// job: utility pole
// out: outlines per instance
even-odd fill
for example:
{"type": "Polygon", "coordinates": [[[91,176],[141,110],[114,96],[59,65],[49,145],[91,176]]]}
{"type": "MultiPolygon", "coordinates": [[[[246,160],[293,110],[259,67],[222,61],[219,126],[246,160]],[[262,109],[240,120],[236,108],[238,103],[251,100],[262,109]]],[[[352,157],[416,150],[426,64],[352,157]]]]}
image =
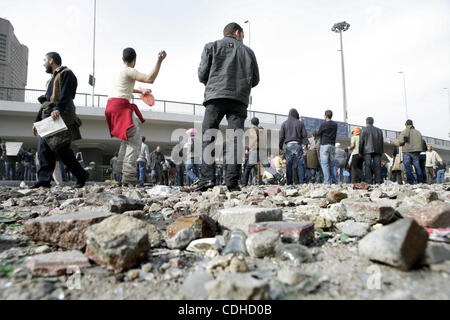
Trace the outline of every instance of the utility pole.
{"type": "Polygon", "coordinates": [[[403,75],[404,92],[405,109],[406,111],[406,120],[408,120],[409,119],[407,103],[406,85],[405,75],[406,74],[402,71],[398,72],[398,73],[403,75]]]}
{"type": "Polygon", "coordinates": [[[92,107],[96,106],[95,105],[94,99],[95,91],[95,49],[96,31],[96,0],[94,0],[94,18],[93,37],[93,65],[92,84],[92,107]]]}

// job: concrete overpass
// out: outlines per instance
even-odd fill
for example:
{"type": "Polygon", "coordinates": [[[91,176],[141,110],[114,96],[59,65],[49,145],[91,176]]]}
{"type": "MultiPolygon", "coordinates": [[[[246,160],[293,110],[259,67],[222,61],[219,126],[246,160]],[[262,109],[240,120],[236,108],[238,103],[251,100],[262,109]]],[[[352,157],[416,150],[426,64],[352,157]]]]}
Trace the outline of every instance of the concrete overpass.
{"type": "MultiPolygon", "coordinates": [[[[177,141],[172,141],[171,137],[174,130],[181,128],[185,130],[192,127],[201,128],[204,112],[204,106],[196,104],[168,101],[156,101],[155,107],[148,107],[138,99],[134,100],[139,107],[146,121],[141,127],[142,135],[146,136],[150,151],[160,145],[164,154],[169,156],[177,141]]],[[[104,114],[107,96],[97,95],[95,101],[95,106],[88,106],[88,101],[91,102],[91,96],[87,94],[77,94],[75,101],[77,108],[77,113],[83,123],[81,130],[83,139],[74,143],[74,151],[82,151],[86,163],[93,161],[97,164],[109,164],[109,160],[119,148],[120,140],[110,137],[104,114]]],[[[0,100],[0,138],[9,141],[23,142],[26,149],[30,148],[36,149],[38,139],[32,135],[31,126],[40,107],[36,98],[44,91],[25,89],[25,102],[0,100]]],[[[278,149],[278,140],[281,123],[287,119],[286,115],[275,114],[255,111],[248,111],[248,117],[245,124],[246,128],[250,127],[250,119],[255,116],[260,119],[260,125],[269,131],[268,142],[274,152],[278,149]]],[[[450,141],[424,137],[446,161],[450,162],[450,141]]],[[[340,123],[340,130],[337,140],[345,147],[350,144],[348,133],[353,126],[340,123]]],[[[309,135],[312,128],[317,130],[320,119],[303,118],[307,126],[309,135]]],[[[395,138],[396,131],[383,130],[385,137],[395,138]]],[[[385,143],[385,153],[392,154],[393,147],[385,143]]],[[[224,134],[227,124],[226,118],[221,123],[221,129],[224,134]]]]}

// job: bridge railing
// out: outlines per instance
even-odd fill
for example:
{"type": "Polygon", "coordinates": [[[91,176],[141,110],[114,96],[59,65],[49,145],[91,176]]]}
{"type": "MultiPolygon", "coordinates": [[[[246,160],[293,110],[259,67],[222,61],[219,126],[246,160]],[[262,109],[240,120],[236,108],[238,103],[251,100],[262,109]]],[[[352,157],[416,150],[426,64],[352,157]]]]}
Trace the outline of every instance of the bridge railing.
{"type": "MultiPolygon", "coordinates": [[[[196,116],[203,116],[205,111],[204,106],[200,104],[155,99],[155,105],[152,107],[147,106],[140,98],[133,97],[132,102],[136,104],[143,111],[185,114],[196,116]]],[[[30,103],[38,103],[37,98],[45,93],[45,90],[4,87],[0,87],[0,100],[25,102],[30,103]]],[[[106,108],[108,95],[95,94],[93,99],[92,94],[86,93],[77,93],[73,103],[77,106],[100,108],[106,108]]],[[[281,124],[289,117],[285,115],[258,111],[248,110],[248,119],[255,117],[259,118],[260,123],[281,124]]],[[[424,136],[425,141],[430,144],[444,148],[450,149],[450,141],[431,137],[424,136]]],[[[352,129],[358,125],[339,123],[342,126],[346,126],[339,131],[340,138],[351,137],[352,129]]],[[[388,138],[394,140],[397,138],[397,131],[382,129],[384,138],[388,138]]],[[[314,127],[317,127],[316,122],[321,121],[320,119],[316,119],[305,117],[301,117],[308,127],[307,122],[310,120],[314,122],[314,127]]]]}

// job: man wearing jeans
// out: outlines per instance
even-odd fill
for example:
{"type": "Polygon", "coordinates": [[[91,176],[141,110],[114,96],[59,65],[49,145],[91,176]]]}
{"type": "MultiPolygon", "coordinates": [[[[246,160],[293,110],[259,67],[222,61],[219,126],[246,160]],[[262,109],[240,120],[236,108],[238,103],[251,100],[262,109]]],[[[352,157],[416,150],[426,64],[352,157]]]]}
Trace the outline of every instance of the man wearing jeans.
{"type": "MultiPolygon", "coordinates": [[[[243,133],[245,119],[247,118],[247,110],[251,89],[259,83],[259,70],[254,52],[248,47],[243,44],[244,33],[242,27],[235,23],[230,23],[225,27],[223,32],[224,38],[205,45],[201,58],[201,62],[198,71],[199,81],[205,85],[204,103],[205,111],[202,127],[203,141],[202,145],[203,157],[197,191],[204,191],[215,186],[215,153],[214,149],[209,153],[209,145],[215,141],[214,133],[218,133],[220,121],[226,116],[229,130],[236,134],[243,133]]],[[[225,183],[229,191],[240,191],[239,183],[243,154],[237,155],[238,143],[242,143],[237,136],[227,137],[224,158],[225,174],[225,183]],[[235,152],[226,153],[233,147],[235,152]]]]}
{"type": "Polygon", "coordinates": [[[399,145],[404,147],[402,148],[403,154],[403,162],[408,184],[414,184],[415,180],[411,168],[411,162],[414,167],[416,174],[418,183],[424,183],[423,179],[422,170],[420,165],[419,156],[423,149],[422,142],[422,136],[420,132],[413,127],[413,121],[408,119],[405,124],[406,128],[400,135],[399,141],[399,145]]]}
{"type": "Polygon", "coordinates": [[[383,183],[383,180],[381,172],[381,156],[384,152],[383,139],[383,134],[381,130],[373,125],[374,120],[371,116],[366,119],[366,127],[362,131],[360,136],[359,149],[360,154],[363,155],[365,168],[365,181],[369,184],[373,184],[373,175],[371,169],[373,161],[373,166],[375,173],[375,181],[377,185],[383,183]]]}
{"type": "Polygon", "coordinates": [[[155,150],[150,154],[150,163],[152,182],[155,186],[161,184],[162,172],[162,166],[165,162],[165,158],[163,154],[161,153],[160,146],[157,146],[155,150]]]}
{"type": "Polygon", "coordinates": [[[287,120],[283,122],[280,130],[279,147],[281,151],[285,142],[286,144],[286,150],[285,154],[286,160],[286,172],[287,184],[290,185],[293,183],[293,162],[295,158],[297,164],[299,183],[303,185],[305,177],[304,162],[303,158],[304,158],[302,145],[307,138],[307,134],[305,126],[299,119],[299,113],[294,107],[289,111],[289,115],[287,120]]]}
{"type": "Polygon", "coordinates": [[[327,110],[325,113],[325,122],[320,125],[317,135],[321,140],[320,153],[320,161],[322,169],[324,176],[324,184],[338,183],[337,181],[335,167],[335,148],[337,129],[337,124],[331,120],[333,115],[332,110],[327,110]]]}
{"type": "Polygon", "coordinates": [[[142,181],[142,182],[139,186],[143,187],[141,186],[146,182],[147,168],[150,164],[150,158],[149,149],[147,145],[145,143],[146,137],[142,137],[141,150],[138,158],[136,162],[136,176],[138,180],[142,181]]]}

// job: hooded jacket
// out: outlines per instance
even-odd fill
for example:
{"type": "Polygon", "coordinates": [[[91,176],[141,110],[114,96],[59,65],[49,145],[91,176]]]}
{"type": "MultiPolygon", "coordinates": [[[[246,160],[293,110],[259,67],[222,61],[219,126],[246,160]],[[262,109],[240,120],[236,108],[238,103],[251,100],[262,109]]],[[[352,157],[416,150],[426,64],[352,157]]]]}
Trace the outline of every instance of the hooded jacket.
{"type": "Polygon", "coordinates": [[[305,126],[302,121],[299,120],[299,115],[298,111],[294,108],[289,111],[289,115],[287,120],[283,122],[280,132],[279,145],[279,150],[283,149],[283,144],[286,143],[295,141],[301,144],[308,144],[307,138],[307,134],[305,126]]]}

